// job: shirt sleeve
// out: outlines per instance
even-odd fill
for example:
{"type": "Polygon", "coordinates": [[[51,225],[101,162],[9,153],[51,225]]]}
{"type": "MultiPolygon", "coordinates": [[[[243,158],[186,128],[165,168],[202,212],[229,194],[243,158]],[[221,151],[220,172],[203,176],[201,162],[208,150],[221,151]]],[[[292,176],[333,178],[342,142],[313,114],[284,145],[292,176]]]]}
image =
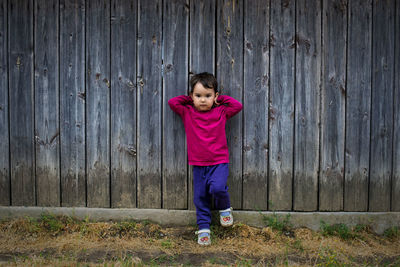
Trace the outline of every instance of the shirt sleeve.
{"type": "Polygon", "coordinates": [[[232,117],[242,110],[243,107],[241,103],[235,99],[229,96],[225,95],[219,95],[217,100],[220,104],[225,106],[225,110],[227,118],[228,119],[232,117]]]}
{"type": "Polygon", "coordinates": [[[185,110],[185,106],[188,105],[192,105],[193,103],[193,101],[191,97],[190,96],[182,95],[170,99],[168,102],[169,105],[171,109],[182,117],[183,117],[184,112],[185,110]]]}

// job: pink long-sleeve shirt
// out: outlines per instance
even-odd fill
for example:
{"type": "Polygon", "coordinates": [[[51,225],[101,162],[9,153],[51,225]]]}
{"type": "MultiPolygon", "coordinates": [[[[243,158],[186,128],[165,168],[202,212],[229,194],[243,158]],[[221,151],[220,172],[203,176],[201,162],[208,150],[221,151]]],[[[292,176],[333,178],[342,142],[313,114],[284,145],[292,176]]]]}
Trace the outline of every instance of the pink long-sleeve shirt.
{"type": "Polygon", "coordinates": [[[225,128],[226,121],[238,113],[242,108],[242,104],[238,101],[231,97],[226,95],[219,95],[217,101],[220,105],[212,108],[211,110],[205,112],[197,110],[193,105],[193,100],[188,96],[183,95],[172,98],[167,102],[173,111],[180,115],[183,121],[187,138],[188,160],[190,165],[205,166],[214,165],[222,163],[229,163],[229,153],[227,143],[225,128]]]}

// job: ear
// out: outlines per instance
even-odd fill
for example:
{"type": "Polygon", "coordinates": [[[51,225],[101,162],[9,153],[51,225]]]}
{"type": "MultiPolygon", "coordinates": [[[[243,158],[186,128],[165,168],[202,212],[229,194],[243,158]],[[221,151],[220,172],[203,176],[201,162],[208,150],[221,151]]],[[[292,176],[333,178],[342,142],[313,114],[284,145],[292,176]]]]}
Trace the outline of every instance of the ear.
{"type": "Polygon", "coordinates": [[[214,102],[216,105],[220,105],[219,104],[217,101],[219,95],[218,91],[215,95],[214,102]]]}

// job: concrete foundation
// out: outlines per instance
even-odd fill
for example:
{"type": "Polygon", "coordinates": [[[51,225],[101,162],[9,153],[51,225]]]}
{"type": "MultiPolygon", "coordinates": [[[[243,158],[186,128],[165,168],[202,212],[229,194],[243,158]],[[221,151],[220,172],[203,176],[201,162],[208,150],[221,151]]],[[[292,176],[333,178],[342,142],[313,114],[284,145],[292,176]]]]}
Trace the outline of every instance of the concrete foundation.
{"type": "MultiPolygon", "coordinates": [[[[145,209],[125,209],[93,208],[82,208],[78,207],[74,208],[60,207],[12,207],[0,206],[0,220],[5,220],[24,217],[38,218],[43,214],[47,214],[71,216],[80,219],[88,219],[91,221],[111,221],[134,220],[140,221],[147,220],[163,225],[175,226],[190,225],[196,225],[196,220],[195,211],[185,210],[145,209]]],[[[329,224],[343,223],[350,227],[358,224],[369,225],[376,233],[381,234],[387,229],[394,226],[400,226],[400,212],[275,212],[233,211],[234,221],[257,227],[265,227],[264,216],[271,216],[275,214],[283,219],[290,213],[290,222],[293,227],[306,227],[315,230],[319,230],[321,220],[329,224]]]]}

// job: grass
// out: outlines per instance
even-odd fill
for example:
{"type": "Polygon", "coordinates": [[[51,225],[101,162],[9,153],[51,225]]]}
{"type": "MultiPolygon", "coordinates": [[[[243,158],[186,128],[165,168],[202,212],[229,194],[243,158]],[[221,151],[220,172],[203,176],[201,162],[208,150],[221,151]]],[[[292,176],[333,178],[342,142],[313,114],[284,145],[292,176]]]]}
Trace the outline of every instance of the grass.
{"type": "Polygon", "coordinates": [[[320,262],[316,265],[318,266],[331,267],[339,267],[344,266],[342,267],[349,266],[349,267],[352,265],[343,262],[339,259],[337,251],[332,249],[328,247],[322,247],[319,253],[318,254],[320,262]]]}
{"type": "Polygon", "coordinates": [[[262,216],[266,227],[260,228],[251,227],[242,223],[235,223],[233,227],[225,228],[217,224],[211,226],[213,245],[205,248],[197,246],[194,226],[170,228],[166,228],[150,222],[140,222],[132,220],[113,222],[93,222],[87,217],[81,220],[66,216],[56,216],[52,214],[44,214],[36,219],[28,217],[22,219],[0,222],[0,255],[11,255],[16,259],[10,262],[11,266],[124,266],[194,265],[198,266],[204,264],[209,265],[250,266],[265,262],[269,266],[290,266],[294,263],[304,263],[315,266],[400,266],[400,232],[398,227],[391,227],[382,235],[373,234],[368,225],[357,225],[352,228],[344,224],[335,224],[331,225],[321,221],[321,229],[318,233],[305,228],[295,230],[290,221],[290,217],[274,213],[269,216],[262,216]]]}
{"type": "Polygon", "coordinates": [[[173,248],[173,242],[171,240],[167,239],[168,240],[165,240],[161,242],[161,246],[166,249],[170,249],[173,248]]]}
{"type": "Polygon", "coordinates": [[[302,240],[296,239],[291,246],[293,246],[291,247],[301,252],[304,252],[304,248],[301,241],[302,240]]]}
{"type": "Polygon", "coordinates": [[[151,266],[155,265],[158,266],[160,264],[171,264],[175,262],[176,261],[176,257],[175,255],[171,255],[163,254],[151,260],[150,263],[151,266]]]}
{"type": "Polygon", "coordinates": [[[212,257],[208,259],[208,262],[211,264],[224,265],[228,265],[228,263],[224,260],[219,258],[213,257],[212,257]]]}
{"type": "Polygon", "coordinates": [[[342,223],[338,224],[334,224],[330,225],[321,220],[320,225],[322,235],[327,236],[337,236],[344,240],[347,240],[352,239],[356,237],[356,234],[353,233],[348,226],[342,223]]]}
{"type": "Polygon", "coordinates": [[[249,267],[253,266],[253,263],[251,259],[243,259],[243,258],[235,262],[235,266],[245,267],[249,267]]]}
{"type": "Polygon", "coordinates": [[[282,234],[285,233],[290,232],[292,229],[292,225],[290,222],[290,213],[285,216],[280,216],[274,212],[273,213],[273,214],[269,216],[265,215],[261,215],[263,216],[262,218],[266,226],[270,227],[274,230],[277,231],[282,234]]]}
{"type": "Polygon", "coordinates": [[[71,218],[69,217],[64,217],[66,218],[66,222],[65,220],[60,220],[56,217],[54,215],[48,214],[42,214],[41,217],[40,221],[40,225],[45,229],[50,232],[52,232],[55,234],[63,230],[66,225],[66,224],[71,223],[73,222],[71,218]]]}
{"type": "Polygon", "coordinates": [[[390,239],[392,239],[400,237],[400,232],[399,227],[394,226],[394,227],[389,228],[384,231],[384,236],[390,239]]]}

